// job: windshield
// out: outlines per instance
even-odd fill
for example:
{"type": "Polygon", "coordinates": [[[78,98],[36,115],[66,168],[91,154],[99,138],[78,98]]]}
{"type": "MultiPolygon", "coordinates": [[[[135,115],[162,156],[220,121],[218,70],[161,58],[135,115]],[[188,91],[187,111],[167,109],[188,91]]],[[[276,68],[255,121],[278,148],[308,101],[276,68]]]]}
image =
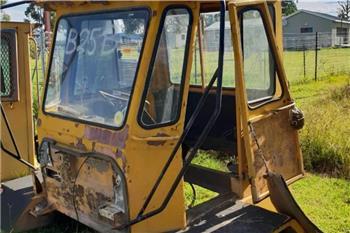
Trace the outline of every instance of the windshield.
{"type": "Polygon", "coordinates": [[[148,16],[148,10],[132,10],[94,14],[62,17],[58,23],[49,75],[44,107],[45,112],[65,117],[117,127],[122,126],[126,116],[135,77],[144,39],[148,16]]]}

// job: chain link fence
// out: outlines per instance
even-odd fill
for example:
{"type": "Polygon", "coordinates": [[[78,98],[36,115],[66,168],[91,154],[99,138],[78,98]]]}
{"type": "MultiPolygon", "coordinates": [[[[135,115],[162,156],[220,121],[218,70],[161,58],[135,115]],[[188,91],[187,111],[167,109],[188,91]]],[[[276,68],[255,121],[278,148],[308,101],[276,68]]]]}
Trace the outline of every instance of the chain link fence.
{"type": "Polygon", "coordinates": [[[297,33],[295,34],[285,33],[283,37],[284,49],[284,62],[287,75],[288,78],[291,83],[302,83],[311,80],[315,80],[315,81],[324,79],[328,77],[339,75],[348,75],[350,78],[350,38],[348,33],[339,34],[319,32],[314,33],[297,33]]]}

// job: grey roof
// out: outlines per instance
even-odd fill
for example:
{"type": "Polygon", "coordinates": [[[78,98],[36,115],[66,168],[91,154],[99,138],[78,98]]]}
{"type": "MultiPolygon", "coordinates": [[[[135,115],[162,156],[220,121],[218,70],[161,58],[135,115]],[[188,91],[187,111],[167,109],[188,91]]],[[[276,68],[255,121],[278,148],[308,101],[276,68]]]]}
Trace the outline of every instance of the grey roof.
{"type": "Polygon", "coordinates": [[[348,24],[350,24],[350,21],[340,20],[340,18],[339,17],[328,14],[306,10],[299,10],[294,13],[288,16],[284,17],[285,20],[287,20],[300,13],[305,13],[309,14],[329,20],[333,22],[340,22],[348,24]]]}

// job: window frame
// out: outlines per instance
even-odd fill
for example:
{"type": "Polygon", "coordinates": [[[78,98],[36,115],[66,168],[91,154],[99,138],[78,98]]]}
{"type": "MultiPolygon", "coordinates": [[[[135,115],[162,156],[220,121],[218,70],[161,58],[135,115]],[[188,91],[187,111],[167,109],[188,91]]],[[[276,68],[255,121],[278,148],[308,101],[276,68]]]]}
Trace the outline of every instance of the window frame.
{"type": "Polygon", "coordinates": [[[6,102],[15,102],[19,101],[19,90],[18,59],[18,52],[17,37],[17,33],[16,29],[1,29],[1,37],[7,37],[8,41],[9,51],[10,75],[10,91],[9,95],[3,96],[1,96],[1,101],[6,102]]]}
{"type": "Polygon", "coordinates": [[[310,33],[315,33],[313,31],[313,27],[309,26],[305,27],[300,27],[300,32],[301,34],[310,33]]]}
{"type": "MultiPolygon", "coordinates": [[[[240,23],[241,42],[243,65],[244,63],[244,52],[243,39],[244,41],[243,34],[243,13],[251,10],[255,10],[258,11],[261,17],[264,27],[264,31],[265,31],[269,46],[269,50],[271,51],[271,55],[273,59],[274,71],[274,91],[274,95],[270,96],[262,97],[258,99],[250,101],[248,99],[247,103],[249,110],[254,110],[273,102],[279,101],[283,98],[285,90],[283,89],[281,77],[279,77],[277,70],[276,56],[272,50],[271,47],[271,37],[270,39],[266,29],[267,25],[266,20],[262,13],[260,8],[259,7],[251,6],[247,6],[239,11],[238,14],[239,19],[240,23]],[[276,94],[277,87],[276,76],[280,84],[281,91],[280,95],[276,98],[274,98],[275,94],[276,94]]],[[[276,16],[272,17],[271,17],[273,22],[272,22],[274,27],[273,30],[275,34],[277,29],[276,26],[276,16]]],[[[274,11],[274,15],[276,15],[275,10],[275,8],[272,4],[274,11]]],[[[247,92],[247,88],[243,91],[247,92]]],[[[271,16],[271,12],[269,11],[269,12],[271,16]]],[[[244,78],[244,82],[245,82],[245,78],[243,77],[244,78]]]]}
{"type": "MultiPolygon", "coordinates": [[[[188,63],[190,42],[193,28],[192,26],[193,22],[193,13],[191,8],[186,5],[176,4],[174,5],[170,5],[164,8],[162,14],[161,19],[159,24],[156,38],[149,67],[147,74],[143,92],[141,99],[139,110],[137,116],[137,121],[139,125],[143,128],[148,130],[153,129],[169,126],[174,124],[178,122],[181,114],[181,108],[183,100],[183,94],[185,85],[185,81],[186,74],[188,67],[188,63]],[[175,9],[185,9],[189,14],[189,22],[187,34],[185,51],[183,65],[182,69],[181,82],[177,84],[180,88],[179,99],[179,108],[177,112],[176,117],[174,120],[164,123],[159,123],[151,125],[147,125],[142,122],[142,115],[145,105],[148,92],[154,67],[155,61],[159,46],[160,38],[161,38],[166,16],[168,11],[175,9]]],[[[170,77],[169,82],[171,83],[170,77]]]]}
{"type": "Polygon", "coordinates": [[[65,120],[69,120],[71,121],[99,127],[114,130],[119,130],[123,128],[126,124],[133,96],[141,61],[142,61],[144,50],[148,34],[149,27],[152,16],[152,10],[147,6],[142,6],[138,7],[130,7],[121,9],[101,10],[89,12],[68,14],[62,15],[57,19],[56,24],[52,46],[51,47],[48,71],[46,77],[45,87],[44,92],[43,103],[41,107],[42,112],[46,115],[65,120]],[[45,106],[46,100],[50,74],[52,65],[58,27],[61,19],[68,17],[75,16],[79,16],[94,15],[106,13],[114,13],[132,11],[141,11],[143,10],[147,13],[145,25],[145,31],[139,58],[133,82],[129,100],[127,108],[123,122],[120,126],[116,126],[90,121],[85,120],[68,116],[65,116],[58,114],[45,111],[45,106]]]}

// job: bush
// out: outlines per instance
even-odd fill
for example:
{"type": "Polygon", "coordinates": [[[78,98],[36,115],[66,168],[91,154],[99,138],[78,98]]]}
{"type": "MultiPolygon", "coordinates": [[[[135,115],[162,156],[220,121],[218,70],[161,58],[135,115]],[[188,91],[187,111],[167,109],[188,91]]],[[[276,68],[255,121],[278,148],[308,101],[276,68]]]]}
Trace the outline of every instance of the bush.
{"type": "Polygon", "coordinates": [[[38,50],[35,43],[31,40],[30,41],[29,45],[30,47],[30,55],[31,59],[36,59],[37,56],[39,56],[38,51],[38,50]]]}
{"type": "Polygon", "coordinates": [[[350,178],[350,128],[350,85],[346,85],[346,86],[337,90],[332,90],[330,95],[317,101],[309,105],[304,108],[306,121],[306,126],[301,133],[301,143],[303,152],[305,168],[308,170],[329,174],[335,176],[341,176],[346,178],[350,178]]]}

